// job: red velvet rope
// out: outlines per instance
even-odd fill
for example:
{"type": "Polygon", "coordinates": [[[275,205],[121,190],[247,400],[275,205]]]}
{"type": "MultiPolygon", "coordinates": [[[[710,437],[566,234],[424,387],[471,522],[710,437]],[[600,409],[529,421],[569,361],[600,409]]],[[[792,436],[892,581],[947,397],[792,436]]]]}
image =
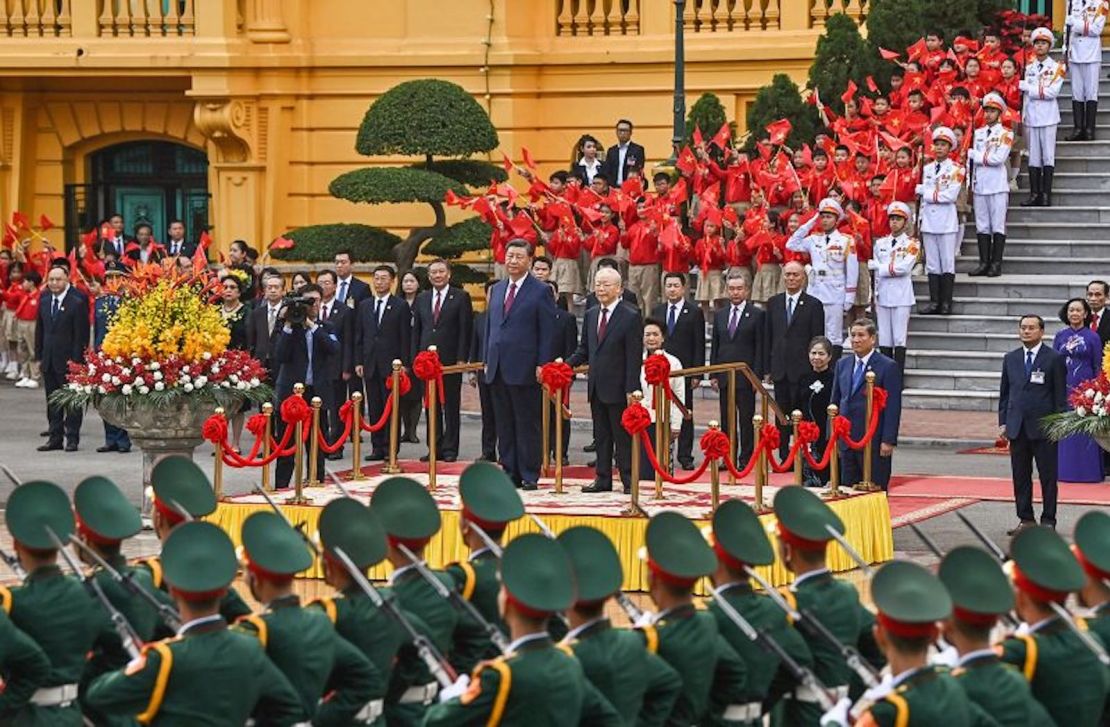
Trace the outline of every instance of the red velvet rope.
{"type": "Polygon", "coordinates": [[[348,407],[346,419],[341,418],[345,426],[343,433],[337,439],[332,445],[327,442],[321,427],[317,433],[318,448],[327,454],[335,453],[341,449],[350,436],[352,425],[352,419],[350,415],[350,410],[348,407]]]}
{"type": "MultiPolygon", "coordinates": [[[[394,401],[393,393],[391,392],[384,405],[382,414],[377,422],[372,425],[365,421],[360,422],[361,430],[369,432],[376,432],[382,429],[389,421],[394,401]]],[[[402,397],[411,387],[411,383],[407,377],[402,374],[401,385],[402,397]],[[410,383],[408,387],[405,386],[406,382],[410,383]]]]}
{"type": "MultiPolygon", "coordinates": [[[[402,368],[399,373],[401,396],[408,394],[411,389],[412,384],[407,372],[402,368]]],[[[393,383],[392,375],[386,378],[386,386],[387,390],[392,391],[393,383]]]]}
{"type": "MultiPolygon", "coordinates": [[[[443,365],[436,351],[427,350],[418,353],[414,359],[412,367],[414,373],[418,378],[426,383],[435,381],[439,405],[442,406],[445,399],[443,377],[443,365]]],[[[429,407],[429,393],[426,388],[424,399],[425,408],[429,407]]]]}
{"type": "Polygon", "coordinates": [[[562,361],[556,361],[545,364],[541,367],[541,382],[552,394],[560,393],[564,406],[569,405],[570,395],[570,388],[574,380],[574,372],[570,365],[562,361]]]}

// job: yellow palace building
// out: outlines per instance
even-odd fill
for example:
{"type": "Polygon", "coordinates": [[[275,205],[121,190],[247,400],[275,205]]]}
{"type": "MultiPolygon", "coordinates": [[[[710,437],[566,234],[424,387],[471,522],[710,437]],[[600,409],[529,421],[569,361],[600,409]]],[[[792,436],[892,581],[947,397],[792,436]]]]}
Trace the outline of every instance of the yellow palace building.
{"type": "MultiPolygon", "coordinates": [[[[630,118],[651,162],[668,156],[671,135],[675,9],[674,0],[0,0],[0,217],[9,220],[14,209],[64,225],[69,243],[112,211],[122,212],[129,227],[147,219],[161,241],[170,218],[185,219],[192,237],[209,224],[220,249],[237,237],[259,246],[291,228],[329,222],[365,222],[400,229],[427,223],[427,206],[364,207],[330,197],[326,187],[335,176],[368,163],[354,151],[355,132],[367,108],[377,95],[404,80],[434,76],[457,82],[487,106],[504,150],[518,158],[526,145],[545,171],[567,167],[577,136],[590,132],[609,145],[617,118],[630,118]]],[[[867,16],[867,0],[686,0],[684,12],[689,103],[706,90],[718,94],[730,116],[741,124],[757,89],[779,71],[803,82],[818,37],[829,14],[841,11],[860,21],[867,16]]],[[[47,233],[58,245],[61,234],[47,233]]]]}

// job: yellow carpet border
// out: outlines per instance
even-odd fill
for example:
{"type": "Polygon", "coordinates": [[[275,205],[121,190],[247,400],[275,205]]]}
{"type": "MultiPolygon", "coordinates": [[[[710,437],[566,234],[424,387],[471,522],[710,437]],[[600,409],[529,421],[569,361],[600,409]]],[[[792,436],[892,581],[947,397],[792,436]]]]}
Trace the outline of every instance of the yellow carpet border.
{"type": "MultiPolygon", "coordinates": [[[[863,557],[873,564],[893,558],[893,537],[890,512],[886,495],[882,492],[857,495],[828,502],[844,523],[848,540],[863,557]]],[[[647,518],[607,517],[576,514],[546,514],[543,519],[556,534],[572,526],[589,525],[605,533],[617,548],[624,570],[624,590],[646,591],[646,569],[636,556],[644,541],[647,518]]],[[[428,562],[436,569],[467,556],[459,531],[459,511],[441,510],[443,522],[441,530],[430,542],[427,553],[428,562]]],[[[268,505],[221,502],[209,520],[224,529],[238,547],[242,522],[253,512],[271,510],[268,505]]],[[[294,524],[305,523],[305,532],[315,534],[321,508],[316,506],[279,505],[294,524]]],[[[829,551],[829,567],[836,572],[850,570],[856,566],[840,546],[834,544],[829,551]]],[[[760,569],[774,586],[790,583],[790,575],[777,560],[771,567],[760,569]]],[[[538,532],[538,527],[526,516],[510,525],[506,532],[507,540],[525,532],[538,532]]],[[[391,569],[387,562],[370,570],[373,579],[386,579],[391,569]]],[[[323,573],[316,562],[302,577],[321,578],[323,573]]],[[[765,525],[771,526],[775,520],[773,513],[760,516],[765,525]]],[[[694,520],[699,528],[708,524],[708,520],[694,520]]]]}

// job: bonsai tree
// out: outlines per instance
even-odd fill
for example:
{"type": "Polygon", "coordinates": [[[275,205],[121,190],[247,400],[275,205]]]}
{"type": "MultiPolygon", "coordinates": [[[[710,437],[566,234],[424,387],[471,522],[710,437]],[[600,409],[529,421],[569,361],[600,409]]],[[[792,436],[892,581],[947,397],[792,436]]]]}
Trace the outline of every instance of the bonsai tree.
{"type": "Polygon", "coordinates": [[[752,104],[748,108],[746,121],[749,134],[745,148],[750,151],[754,148],[757,141],[768,137],[765,127],[781,118],[789,119],[792,124],[792,130],[786,141],[786,145],[793,149],[799,148],[814,137],[818,124],[817,110],[803,101],[797,86],[788,75],[779,73],[773,77],[771,84],[760,88],[752,104]]]}
{"type": "Polygon", "coordinates": [[[402,83],[386,92],[370,106],[360,126],[355,147],[364,156],[395,156],[418,157],[419,161],[403,167],[384,166],[365,168],[342,174],[331,182],[328,190],[333,196],[355,202],[378,204],[419,202],[430,206],[434,214],[432,224],[414,228],[391,248],[399,273],[410,270],[424,242],[448,234],[443,201],[448,190],[460,195],[469,193],[467,188],[485,187],[492,181],[504,181],[507,177],[503,168],[483,160],[469,159],[472,155],[491,151],[498,146],[498,136],[486,113],[470,94],[456,84],[436,79],[421,79],[402,83]]]}
{"type": "Polygon", "coordinates": [[[847,88],[850,79],[860,88],[865,88],[865,79],[871,73],[874,65],[871,54],[866,43],[860,35],[856,22],[843,13],[837,13],[828,18],[825,32],[818,40],[814,59],[809,72],[809,86],[819,90],[821,101],[839,113],[843,113],[843,104],[840,98],[847,88]]]}

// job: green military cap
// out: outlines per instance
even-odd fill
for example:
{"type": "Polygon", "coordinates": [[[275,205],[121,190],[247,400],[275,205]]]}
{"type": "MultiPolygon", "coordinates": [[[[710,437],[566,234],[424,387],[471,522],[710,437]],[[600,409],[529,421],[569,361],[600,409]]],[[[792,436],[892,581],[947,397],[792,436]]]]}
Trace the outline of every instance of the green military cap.
{"type": "Polygon", "coordinates": [[[425,487],[413,479],[402,477],[391,477],[380,483],[373,493],[370,502],[370,507],[377,515],[388,537],[411,547],[421,547],[440,529],[441,519],[437,504],[425,487]]]}
{"type": "Polygon", "coordinates": [[[1091,510],[1079,518],[1075,530],[1073,551],[1083,568],[1093,579],[1110,579],[1110,515],[1103,511],[1091,510]]]}
{"type": "Polygon", "coordinates": [[[500,467],[488,462],[475,462],[464,470],[459,481],[459,492],[462,503],[463,516],[485,530],[502,530],[506,524],[523,516],[525,511],[520,495],[510,479],[500,467]]]}
{"type": "Polygon", "coordinates": [[[872,593],[878,613],[877,620],[889,632],[895,635],[910,638],[936,637],[936,622],[948,618],[952,611],[952,600],[938,578],[920,565],[907,561],[890,561],[879,568],[872,580],[872,593]]]}
{"type": "Polygon", "coordinates": [[[1014,601],[1013,592],[1005,575],[997,560],[986,552],[976,547],[961,546],[953,549],[942,559],[937,575],[948,591],[953,603],[953,615],[956,619],[975,625],[992,625],[999,615],[1009,612],[1013,607],[1014,601]]]}
{"type": "Polygon", "coordinates": [[[301,535],[280,515],[269,511],[260,511],[249,516],[242,525],[241,540],[247,568],[257,575],[280,578],[291,577],[311,566],[313,558],[301,535]]]}
{"type": "Polygon", "coordinates": [[[1086,582],[1084,571],[1064,540],[1051,528],[1038,526],[1025,529],[1015,536],[1011,544],[1012,570],[1011,575],[1015,586],[1038,600],[1062,602],[1067,598],[1068,593],[1079,590],[1086,582]]]}
{"type": "Polygon", "coordinates": [[[142,522],[138,509],[130,503],[116,484],[107,478],[100,476],[92,476],[83,480],[74,491],[73,500],[78,529],[90,541],[105,544],[117,543],[136,534],[141,530],[142,522]]]}
{"type": "Polygon", "coordinates": [[[845,530],[844,524],[826,503],[808,489],[797,486],[780,488],[774,498],[773,507],[778,520],[777,534],[781,540],[804,550],[823,550],[831,537],[826,526],[830,526],[842,535],[845,530]]]}
{"type": "Polygon", "coordinates": [[[378,563],[385,557],[386,549],[385,532],[376,514],[363,504],[352,498],[344,497],[332,500],[324,507],[319,520],[319,536],[326,553],[332,552],[337,548],[342,550],[358,568],[365,569],[378,563]]]}
{"type": "Polygon", "coordinates": [[[699,578],[713,573],[717,564],[716,556],[694,524],[681,514],[673,511],[663,511],[650,518],[646,532],[646,551],[648,567],[656,576],[665,581],[680,586],[691,587],[699,578]]]}
{"type": "Polygon", "coordinates": [[[601,601],[611,596],[620,589],[623,576],[621,563],[615,548],[607,536],[598,530],[588,526],[576,526],[563,531],[557,538],[569,557],[576,585],[576,603],[592,603],[601,601]]]}
{"type": "Polygon", "coordinates": [[[194,600],[201,600],[218,596],[230,585],[238,569],[234,546],[225,532],[216,525],[202,521],[186,522],[174,529],[164,541],[161,557],[165,580],[170,584],[173,590],[194,600]]]}
{"type": "Polygon", "coordinates": [[[734,569],[739,570],[745,565],[767,565],[773,563],[775,555],[763,525],[752,508],[740,499],[731,499],[720,504],[712,519],[712,542],[713,548],[721,562],[734,569]]]}
{"type": "Polygon", "coordinates": [[[173,455],[161,459],[151,470],[151,483],[153,491],[153,506],[172,522],[178,522],[185,519],[180,511],[182,507],[194,518],[205,517],[216,510],[216,501],[210,480],[201,469],[191,458],[180,455],[173,455]]]}
{"type": "Polygon", "coordinates": [[[513,539],[504,550],[501,560],[501,581],[508,595],[508,600],[526,615],[540,617],[569,608],[574,601],[575,591],[571,563],[563,546],[556,541],[538,534],[528,533],[513,539]]]}
{"type": "Polygon", "coordinates": [[[74,531],[75,523],[68,497],[63,489],[52,482],[42,481],[30,481],[19,486],[13,490],[7,501],[5,514],[9,530],[15,540],[30,549],[47,550],[56,549],[56,544],[48,532],[52,531],[63,544],[74,531]]]}

